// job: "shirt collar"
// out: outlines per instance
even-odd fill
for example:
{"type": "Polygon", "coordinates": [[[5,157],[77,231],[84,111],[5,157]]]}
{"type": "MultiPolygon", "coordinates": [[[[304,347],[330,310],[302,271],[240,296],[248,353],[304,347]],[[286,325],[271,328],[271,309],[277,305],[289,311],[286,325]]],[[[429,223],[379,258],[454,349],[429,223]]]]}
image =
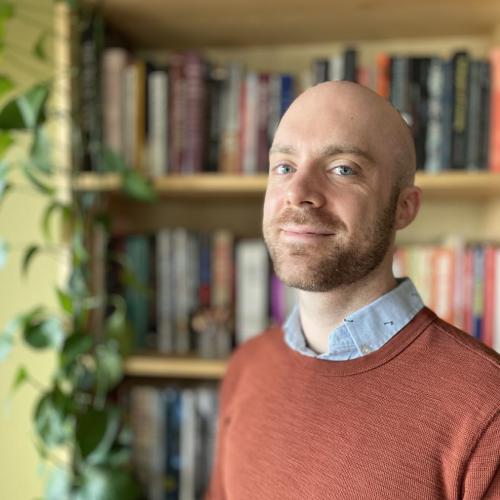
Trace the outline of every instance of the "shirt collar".
{"type": "Polygon", "coordinates": [[[298,304],[294,307],[283,327],[285,334],[285,340],[291,348],[310,356],[334,359],[350,359],[364,355],[380,348],[398,332],[411,321],[416,314],[425,306],[410,278],[398,279],[398,285],[392,290],[345,318],[342,324],[333,330],[329,336],[329,352],[318,355],[308,348],[302,331],[298,304]],[[355,352],[343,357],[347,349],[355,352]]]}

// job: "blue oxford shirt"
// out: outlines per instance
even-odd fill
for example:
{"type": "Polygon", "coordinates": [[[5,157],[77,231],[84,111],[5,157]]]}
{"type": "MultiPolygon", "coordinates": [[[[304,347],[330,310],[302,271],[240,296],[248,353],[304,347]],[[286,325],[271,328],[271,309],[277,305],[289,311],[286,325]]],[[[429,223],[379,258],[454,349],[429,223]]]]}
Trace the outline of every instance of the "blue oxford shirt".
{"type": "Polygon", "coordinates": [[[357,358],[363,356],[380,348],[409,323],[424,306],[423,302],[410,278],[398,279],[398,285],[393,289],[376,300],[345,318],[342,324],[336,328],[330,333],[328,341],[328,353],[317,354],[308,347],[302,330],[298,305],[295,306],[283,326],[286,344],[292,349],[304,355],[324,360],[343,361],[357,358]]]}

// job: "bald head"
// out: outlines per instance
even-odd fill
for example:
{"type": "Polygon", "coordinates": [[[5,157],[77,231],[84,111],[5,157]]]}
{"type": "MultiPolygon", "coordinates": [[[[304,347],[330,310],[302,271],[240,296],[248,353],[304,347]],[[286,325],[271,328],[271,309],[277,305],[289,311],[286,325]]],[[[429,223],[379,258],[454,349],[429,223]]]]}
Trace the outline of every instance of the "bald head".
{"type": "Polygon", "coordinates": [[[325,126],[343,130],[347,143],[351,142],[349,137],[356,137],[356,142],[366,146],[366,151],[376,151],[384,161],[384,166],[392,178],[395,186],[399,188],[413,185],[416,168],[416,158],[414,142],[410,129],[399,113],[388,101],[369,89],[358,84],[344,81],[322,83],[310,88],[297,97],[284,115],[276,132],[273,146],[280,143],[283,131],[300,125],[309,132],[307,140],[314,140],[315,132],[324,133],[325,126]]]}

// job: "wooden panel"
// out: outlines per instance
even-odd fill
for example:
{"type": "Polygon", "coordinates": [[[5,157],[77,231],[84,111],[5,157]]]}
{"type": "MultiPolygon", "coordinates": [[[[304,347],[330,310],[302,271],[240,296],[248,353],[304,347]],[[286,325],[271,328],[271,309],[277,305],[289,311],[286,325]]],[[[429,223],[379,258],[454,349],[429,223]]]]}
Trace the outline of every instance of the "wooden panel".
{"type": "Polygon", "coordinates": [[[146,2],[138,0],[104,0],[103,7],[107,18],[112,26],[125,33],[135,46],[150,47],[183,47],[249,45],[258,40],[260,44],[302,43],[334,40],[381,39],[400,37],[426,37],[451,35],[484,34],[492,32],[500,19],[500,3],[495,0],[474,1],[470,0],[354,0],[347,2],[343,0],[276,0],[271,4],[265,0],[211,0],[150,0],[146,2]]]}
{"type": "Polygon", "coordinates": [[[197,358],[169,358],[158,356],[132,356],[125,361],[125,375],[135,377],[160,377],[202,379],[219,379],[224,375],[226,368],[226,361],[222,360],[209,360],[197,358]]]}

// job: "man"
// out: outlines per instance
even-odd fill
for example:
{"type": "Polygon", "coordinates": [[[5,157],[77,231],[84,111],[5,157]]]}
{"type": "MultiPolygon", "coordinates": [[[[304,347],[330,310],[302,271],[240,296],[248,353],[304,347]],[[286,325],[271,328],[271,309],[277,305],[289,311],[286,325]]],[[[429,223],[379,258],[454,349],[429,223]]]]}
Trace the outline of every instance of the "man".
{"type": "Polygon", "coordinates": [[[234,353],[222,386],[217,448],[208,500],[402,499],[500,499],[500,365],[498,356],[468,335],[437,318],[434,313],[425,307],[409,279],[396,281],[392,273],[392,257],[396,232],[412,223],[420,207],[421,191],[414,185],[415,153],[411,134],[396,109],[367,88],[348,82],[328,82],[309,89],[296,99],[282,119],[271,147],[269,177],[264,206],[263,233],[278,276],[288,285],[299,289],[299,304],[283,328],[271,329],[248,342],[234,353]]]}

